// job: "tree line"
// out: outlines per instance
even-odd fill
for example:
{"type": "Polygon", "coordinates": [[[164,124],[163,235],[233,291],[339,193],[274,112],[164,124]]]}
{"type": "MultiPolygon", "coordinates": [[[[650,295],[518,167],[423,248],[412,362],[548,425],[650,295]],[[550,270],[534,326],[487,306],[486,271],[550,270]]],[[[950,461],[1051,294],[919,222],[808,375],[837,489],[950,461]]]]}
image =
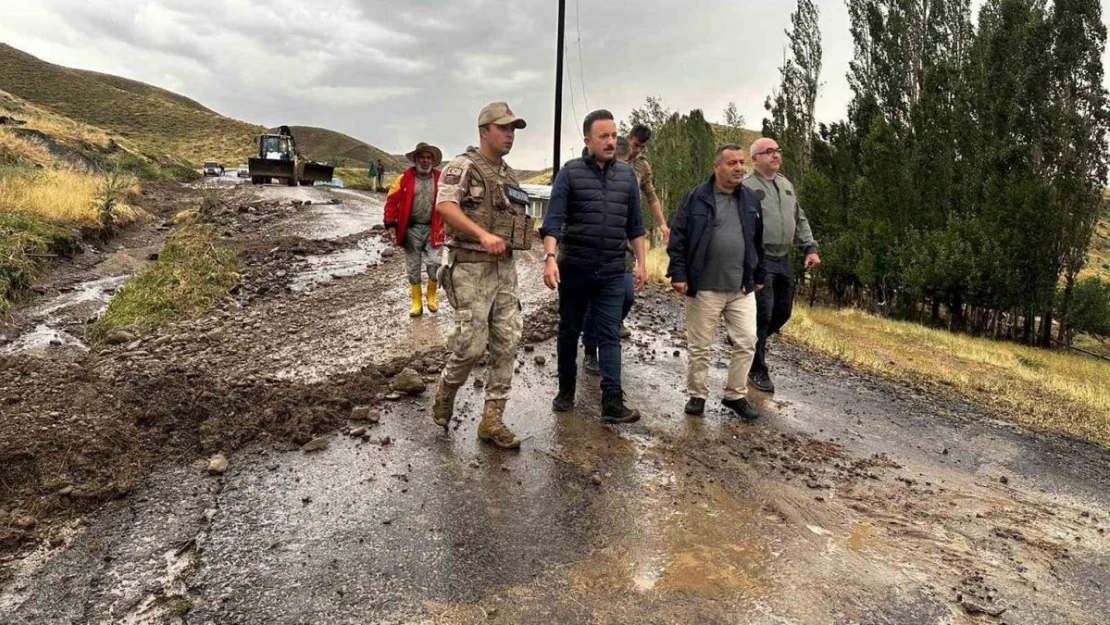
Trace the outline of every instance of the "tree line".
{"type": "MultiPolygon", "coordinates": [[[[822,46],[815,1],[799,0],[786,33],[787,49],[778,86],[766,100],[762,134],[776,138],[784,150],[784,174],[793,181],[823,249],[819,283],[837,303],[864,307],[886,315],[943,325],[951,329],[1050,345],[1053,338],[1067,343],[1075,331],[1110,336],[1110,287],[1094,279],[1078,280],[1097,221],[1107,209],[1103,193],[1108,174],[1110,115],[1101,59],[1107,34],[1098,0],[987,0],[973,17],[970,0],[847,0],[854,52],[847,76],[853,95],[844,120],[819,125],[813,116],[821,82],[822,46]]],[[[702,180],[711,168],[713,146],[729,126],[711,126],[698,109],[683,115],[667,110],[657,98],[632,113],[629,123],[647,123],[653,130],[651,157],[663,206],[672,211],[683,193],[702,180]]]]}

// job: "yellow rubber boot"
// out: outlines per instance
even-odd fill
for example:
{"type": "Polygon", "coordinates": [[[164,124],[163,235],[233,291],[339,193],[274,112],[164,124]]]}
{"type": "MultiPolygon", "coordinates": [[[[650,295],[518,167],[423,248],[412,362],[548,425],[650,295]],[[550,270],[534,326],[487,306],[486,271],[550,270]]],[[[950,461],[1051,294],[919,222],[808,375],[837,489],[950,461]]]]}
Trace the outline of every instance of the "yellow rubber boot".
{"type": "Polygon", "coordinates": [[[437,282],[430,279],[427,283],[427,290],[426,294],[427,302],[427,307],[429,312],[436,313],[438,309],[437,294],[437,282]]]}
{"type": "Polygon", "coordinates": [[[417,284],[411,286],[412,309],[410,313],[410,317],[420,317],[423,312],[421,285],[417,284]]]}

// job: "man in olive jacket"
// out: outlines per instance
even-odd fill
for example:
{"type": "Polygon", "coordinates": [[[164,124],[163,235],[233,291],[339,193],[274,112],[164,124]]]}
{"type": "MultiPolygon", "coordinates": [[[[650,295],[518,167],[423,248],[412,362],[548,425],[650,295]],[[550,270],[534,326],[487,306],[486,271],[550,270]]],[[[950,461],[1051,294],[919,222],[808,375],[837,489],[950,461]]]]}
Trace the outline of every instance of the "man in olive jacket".
{"type": "Polygon", "coordinates": [[[761,212],[763,224],[763,248],[765,253],[766,281],[757,298],[758,314],[758,339],[755,357],[748,380],[757,390],[773,393],[774,387],[766,361],[766,346],[768,337],[776,333],[784,326],[791,316],[794,291],[794,281],[789,254],[795,244],[805,253],[805,270],[816,269],[821,263],[818,250],[809,222],[800,206],[792,183],[778,172],[782,164],[782,150],[772,138],[760,138],[751,145],[753,172],[744,179],[743,187],[761,194],[761,212]]]}

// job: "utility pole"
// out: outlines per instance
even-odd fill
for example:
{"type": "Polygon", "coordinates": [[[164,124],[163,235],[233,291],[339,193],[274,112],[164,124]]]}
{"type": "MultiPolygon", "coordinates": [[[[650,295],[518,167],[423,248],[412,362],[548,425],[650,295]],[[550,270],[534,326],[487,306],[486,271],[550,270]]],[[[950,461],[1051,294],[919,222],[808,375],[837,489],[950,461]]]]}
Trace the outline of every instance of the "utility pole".
{"type": "Polygon", "coordinates": [[[554,141],[552,175],[552,184],[559,171],[561,162],[560,150],[562,104],[563,59],[565,30],[565,0],[559,0],[558,7],[557,45],[554,113],[554,141]]]}

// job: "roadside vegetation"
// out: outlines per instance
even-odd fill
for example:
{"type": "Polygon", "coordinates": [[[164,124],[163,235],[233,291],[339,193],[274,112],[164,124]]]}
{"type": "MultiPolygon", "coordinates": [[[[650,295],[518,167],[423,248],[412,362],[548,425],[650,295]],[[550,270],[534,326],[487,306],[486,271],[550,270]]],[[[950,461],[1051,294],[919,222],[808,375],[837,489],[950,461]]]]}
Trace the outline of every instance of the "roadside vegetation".
{"type": "Polygon", "coordinates": [[[110,303],[106,311],[94,325],[92,334],[95,340],[103,339],[108,332],[115,328],[125,328],[148,332],[170,321],[200,316],[215,306],[238,281],[239,256],[219,243],[215,227],[201,220],[196,211],[189,211],[175,220],[177,224],[156,261],[127,283],[110,303]]]}
{"type": "Polygon", "coordinates": [[[133,204],[140,190],[135,180],[129,176],[96,174],[74,169],[69,163],[56,161],[46,145],[36,139],[21,137],[4,128],[0,128],[0,314],[8,311],[13,301],[32,285],[35,277],[49,258],[74,254],[83,238],[105,238],[117,228],[143,218],[144,212],[133,204]]]}
{"type": "Polygon", "coordinates": [[[1035,429],[1061,432],[1110,446],[1110,364],[1081,354],[1048,351],[1027,346],[943,331],[908,322],[888,319],[855,310],[799,306],[784,330],[785,339],[808,349],[844,362],[864,371],[920,384],[933,390],[953,390],[983,406],[998,416],[1035,429]]]}

